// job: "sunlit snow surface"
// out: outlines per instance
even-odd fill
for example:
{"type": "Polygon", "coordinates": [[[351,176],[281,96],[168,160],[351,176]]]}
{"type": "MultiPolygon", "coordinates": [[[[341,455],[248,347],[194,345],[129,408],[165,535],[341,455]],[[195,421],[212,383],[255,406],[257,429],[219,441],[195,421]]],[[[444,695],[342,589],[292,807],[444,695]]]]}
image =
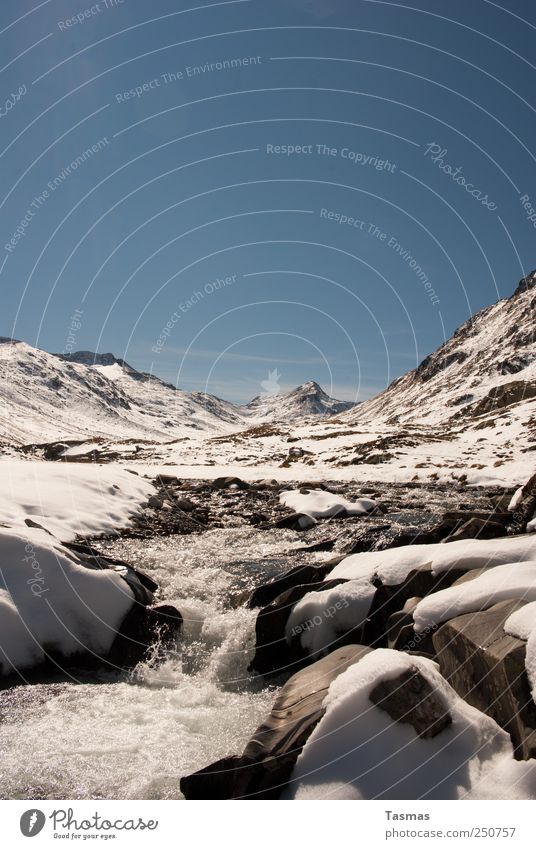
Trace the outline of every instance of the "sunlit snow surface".
{"type": "MultiPolygon", "coordinates": [[[[255,610],[224,608],[223,603],[235,592],[241,592],[290,567],[289,561],[276,553],[296,545],[296,535],[289,531],[255,532],[255,548],[252,552],[252,529],[210,531],[200,536],[178,537],[146,543],[131,541],[115,543],[112,550],[153,575],[160,584],[162,598],[177,605],[185,619],[184,636],[161,664],[142,663],[129,677],[102,676],[97,680],[14,688],[1,692],[0,755],[0,795],[9,798],[180,798],[179,778],[225,755],[240,752],[253,731],[270,710],[275,692],[252,683],[246,671],[252,655],[255,610]]],[[[300,561],[293,556],[292,565],[300,561]]]]}

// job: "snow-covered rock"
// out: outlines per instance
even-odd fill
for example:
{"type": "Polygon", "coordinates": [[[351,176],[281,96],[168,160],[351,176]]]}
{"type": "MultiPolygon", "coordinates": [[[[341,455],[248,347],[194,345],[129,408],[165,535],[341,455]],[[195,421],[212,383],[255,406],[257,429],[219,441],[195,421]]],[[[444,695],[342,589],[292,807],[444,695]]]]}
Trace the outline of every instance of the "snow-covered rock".
{"type": "Polygon", "coordinates": [[[462,700],[439,673],[436,664],[428,660],[385,649],[380,649],[366,655],[334,680],[324,701],[325,713],[309,738],[296,763],[285,798],[298,799],[532,799],[536,797],[536,762],[516,762],[509,736],[491,719],[462,700]],[[425,678],[451,718],[451,724],[429,739],[422,739],[409,722],[394,721],[387,711],[372,703],[371,694],[380,682],[387,682],[415,668],[425,678]]]}
{"type": "MultiPolygon", "coordinates": [[[[341,585],[307,593],[288,610],[285,632],[287,643],[298,640],[303,650],[316,657],[330,650],[338,637],[363,626],[369,614],[378,586],[395,587],[403,585],[412,571],[427,568],[434,577],[453,570],[466,572],[485,567],[487,574],[503,564],[523,564],[521,561],[536,560],[536,538],[531,535],[487,540],[470,539],[447,543],[402,546],[379,552],[363,552],[345,558],[324,577],[326,581],[345,580],[341,585]]],[[[454,587],[428,596],[420,603],[424,611],[438,598],[463,597],[464,587],[454,587]]],[[[421,631],[430,623],[422,615],[416,622],[416,630],[421,631]]],[[[399,593],[400,608],[406,599],[399,593]]],[[[505,570],[514,572],[514,565],[508,565],[505,570]]],[[[513,597],[504,594],[496,599],[513,597]]]]}
{"type": "Polygon", "coordinates": [[[488,608],[500,601],[514,599],[526,601],[536,601],[536,560],[502,564],[486,570],[473,579],[432,594],[420,601],[413,613],[415,624],[415,630],[419,632],[466,613],[470,613],[488,608]]]}
{"type": "Polygon", "coordinates": [[[375,500],[363,498],[353,502],[339,495],[318,489],[302,489],[300,490],[286,490],[280,494],[280,503],[298,513],[309,516],[314,519],[325,518],[337,516],[363,515],[377,507],[375,500]]]}
{"type": "Polygon", "coordinates": [[[120,572],[112,569],[89,569],[82,565],[75,555],[45,532],[28,528],[24,533],[14,530],[0,529],[0,672],[4,675],[26,670],[44,662],[49,655],[66,659],[78,654],[102,656],[109,652],[116,637],[121,623],[134,603],[134,594],[120,572]]]}

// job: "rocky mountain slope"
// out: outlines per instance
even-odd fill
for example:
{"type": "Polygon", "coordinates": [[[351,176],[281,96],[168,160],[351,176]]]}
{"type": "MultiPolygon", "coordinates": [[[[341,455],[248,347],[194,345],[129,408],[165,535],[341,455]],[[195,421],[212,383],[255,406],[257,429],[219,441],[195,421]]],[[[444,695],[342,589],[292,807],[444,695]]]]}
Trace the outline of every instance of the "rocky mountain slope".
{"type": "MultiPolygon", "coordinates": [[[[233,406],[201,393],[193,394],[179,390],[150,375],[142,374],[111,355],[104,355],[93,360],[105,364],[90,365],[77,361],[77,356],[62,358],[10,339],[1,339],[0,344],[0,440],[17,445],[88,436],[122,439],[143,439],[161,442],[181,438],[193,432],[217,432],[238,424],[242,419],[233,406]]],[[[84,353],[79,359],[89,361],[84,353]]]]}
{"type": "Polygon", "coordinates": [[[356,423],[374,419],[388,423],[419,422],[429,424],[464,421],[468,422],[489,412],[528,400],[536,396],[536,350],[535,343],[536,295],[536,271],[521,280],[513,295],[480,311],[467,321],[437,350],[425,358],[417,368],[396,380],[381,394],[351,411],[344,419],[356,423]]]}

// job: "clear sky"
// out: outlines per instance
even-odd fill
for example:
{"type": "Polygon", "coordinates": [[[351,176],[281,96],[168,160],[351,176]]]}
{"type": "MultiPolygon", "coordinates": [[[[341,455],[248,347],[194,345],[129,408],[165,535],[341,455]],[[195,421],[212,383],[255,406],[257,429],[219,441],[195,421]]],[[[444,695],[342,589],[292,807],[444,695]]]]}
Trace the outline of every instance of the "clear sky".
{"type": "Polygon", "coordinates": [[[106,350],[187,389],[207,391],[241,403],[257,394],[274,369],[283,389],[313,378],[340,399],[365,399],[414,366],[475,311],[512,292],[521,275],[536,267],[536,58],[536,4],[531,0],[414,0],[405,4],[375,0],[238,0],[210,3],[199,0],[45,0],[3,0],[0,15],[0,201],[1,335],[12,336],[51,351],[106,350]]]}

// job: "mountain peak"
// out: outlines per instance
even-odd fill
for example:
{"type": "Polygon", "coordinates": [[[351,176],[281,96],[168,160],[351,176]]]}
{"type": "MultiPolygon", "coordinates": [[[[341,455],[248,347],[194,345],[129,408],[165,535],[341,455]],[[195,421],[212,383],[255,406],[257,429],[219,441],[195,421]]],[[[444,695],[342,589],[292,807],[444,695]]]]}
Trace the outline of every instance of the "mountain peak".
{"type": "Polygon", "coordinates": [[[356,405],[352,402],[339,401],[329,396],[315,380],[309,380],[289,391],[257,396],[248,404],[244,406],[243,410],[253,416],[259,416],[273,420],[292,420],[301,416],[325,417],[345,412],[356,405]]]}
{"type": "Polygon", "coordinates": [[[536,269],[520,280],[518,286],[514,292],[513,297],[515,297],[531,289],[536,288],[536,269]]]}
{"type": "Polygon", "coordinates": [[[129,371],[133,372],[135,371],[125,360],[118,358],[112,353],[98,353],[84,350],[74,352],[67,354],[55,354],[64,361],[85,365],[94,366],[102,366],[119,365],[129,371]]]}

